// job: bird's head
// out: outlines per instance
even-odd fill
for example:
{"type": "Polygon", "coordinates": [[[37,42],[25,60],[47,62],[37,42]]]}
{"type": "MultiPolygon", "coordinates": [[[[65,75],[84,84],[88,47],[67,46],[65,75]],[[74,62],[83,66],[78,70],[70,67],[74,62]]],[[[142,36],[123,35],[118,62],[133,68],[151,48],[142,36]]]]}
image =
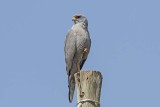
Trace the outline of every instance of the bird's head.
{"type": "Polygon", "coordinates": [[[77,14],[73,16],[72,21],[74,21],[75,24],[80,23],[84,24],[84,25],[88,26],[88,21],[86,17],[80,14],[77,14]]]}

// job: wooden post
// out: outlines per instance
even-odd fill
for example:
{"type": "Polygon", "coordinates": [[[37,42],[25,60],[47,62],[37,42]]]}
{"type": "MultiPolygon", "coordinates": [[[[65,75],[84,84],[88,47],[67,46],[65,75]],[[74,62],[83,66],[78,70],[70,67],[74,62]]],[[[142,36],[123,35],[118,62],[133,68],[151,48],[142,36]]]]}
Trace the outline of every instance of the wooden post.
{"type": "Polygon", "coordinates": [[[96,71],[82,71],[79,73],[77,73],[74,75],[75,77],[77,92],[77,107],[100,107],[100,96],[101,90],[102,80],[102,76],[100,72],[96,71]]]}

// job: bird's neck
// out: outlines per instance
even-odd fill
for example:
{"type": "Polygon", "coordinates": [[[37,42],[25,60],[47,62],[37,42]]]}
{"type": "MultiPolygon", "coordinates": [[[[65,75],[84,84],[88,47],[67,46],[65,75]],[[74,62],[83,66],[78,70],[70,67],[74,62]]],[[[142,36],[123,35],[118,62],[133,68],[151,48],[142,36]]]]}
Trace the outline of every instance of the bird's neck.
{"type": "Polygon", "coordinates": [[[79,26],[83,28],[84,29],[88,29],[88,24],[84,23],[76,23],[75,26],[79,26]]]}

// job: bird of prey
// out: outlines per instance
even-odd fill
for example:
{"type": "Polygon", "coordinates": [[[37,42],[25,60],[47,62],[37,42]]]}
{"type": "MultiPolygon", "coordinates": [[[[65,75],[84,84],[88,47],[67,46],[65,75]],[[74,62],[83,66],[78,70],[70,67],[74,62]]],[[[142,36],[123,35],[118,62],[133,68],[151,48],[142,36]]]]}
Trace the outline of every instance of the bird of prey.
{"type": "Polygon", "coordinates": [[[68,32],[66,37],[64,50],[65,52],[66,69],[68,76],[68,80],[69,96],[69,102],[71,103],[73,99],[74,92],[75,86],[75,82],[74,75],[76,72],[80,72],[81,68],[82,70],[83,65],[85,62],[87,58],[88,54],[90,50],[91,42],[90,36],[88,30],[88,21],[86,17],[82,15],[78,14],[73,16],[72,21],[74,21],[74,25],[72,27],[68,32]]]}

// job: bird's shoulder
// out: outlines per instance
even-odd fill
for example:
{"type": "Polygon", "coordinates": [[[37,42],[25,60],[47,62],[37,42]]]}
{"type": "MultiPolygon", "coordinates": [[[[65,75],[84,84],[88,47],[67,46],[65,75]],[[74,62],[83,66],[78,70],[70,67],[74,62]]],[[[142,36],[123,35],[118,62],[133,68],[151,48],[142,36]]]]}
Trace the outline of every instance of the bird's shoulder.
{"type": "Polygon", "coordinates": [[[65,42],[72,40],[76,38],[75,35],[76,37],[76,32],[72,29],[70,29],[67,33],[65,42]]]}

